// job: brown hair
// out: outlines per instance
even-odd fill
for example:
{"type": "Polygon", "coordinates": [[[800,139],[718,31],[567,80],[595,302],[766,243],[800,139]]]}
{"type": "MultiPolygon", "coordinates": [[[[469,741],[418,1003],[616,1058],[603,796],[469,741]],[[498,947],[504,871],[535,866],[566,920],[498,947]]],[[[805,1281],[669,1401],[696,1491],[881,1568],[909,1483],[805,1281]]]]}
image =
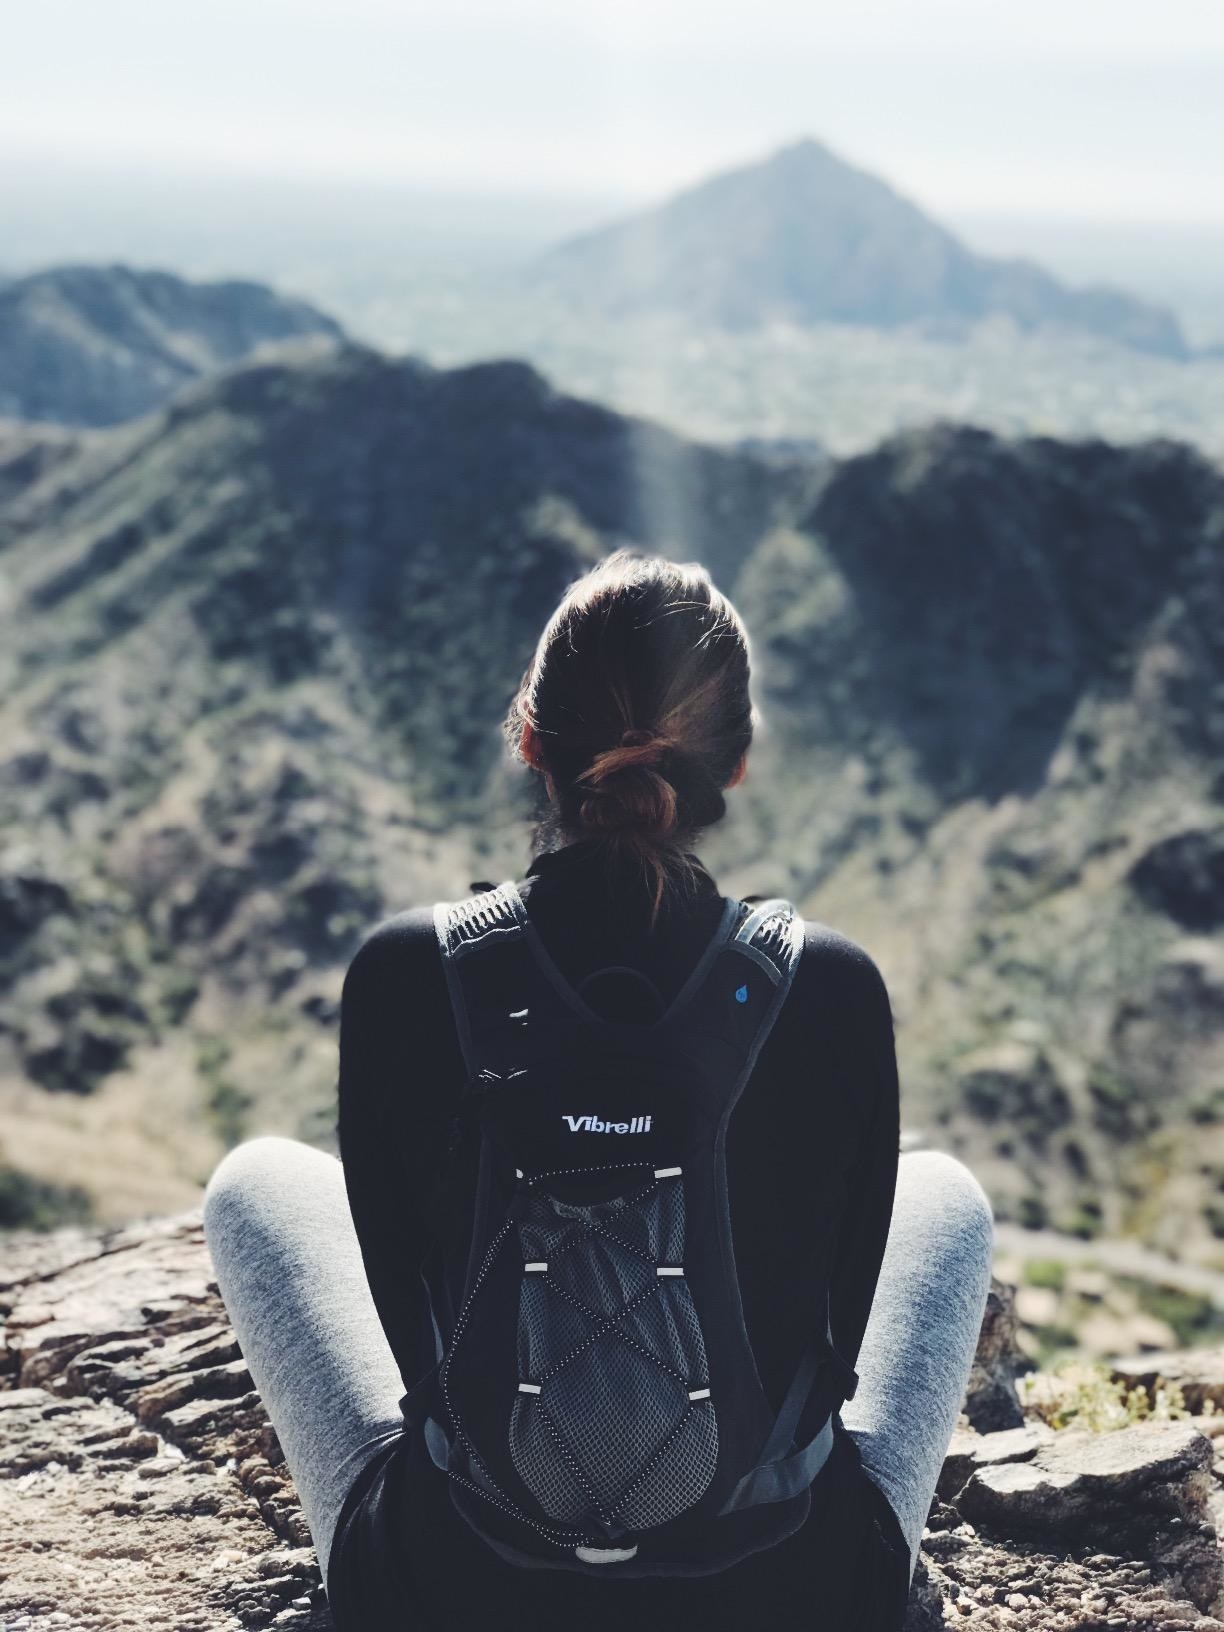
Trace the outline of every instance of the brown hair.
{"type": "Polygon", "coordinates": [[[749,695],[750,654],[747,633],[733,605],[714,586],[707,570],[698,563],[677,563],[627,547],[614,550],[570,586],[546,626],[504,722],[504,732],[514,756],[522,760],[523,727],[529,723],[538,740],[541,765],[555,787],[554,827],[568,837],[594,838],[605,846],[608,863],[634,859],[652,885],[652,928],[665,901],[685,892],[700,866],[690,847],[697,833],[725,816],[723,790],[752,739],[758,717],[749,695]]]}

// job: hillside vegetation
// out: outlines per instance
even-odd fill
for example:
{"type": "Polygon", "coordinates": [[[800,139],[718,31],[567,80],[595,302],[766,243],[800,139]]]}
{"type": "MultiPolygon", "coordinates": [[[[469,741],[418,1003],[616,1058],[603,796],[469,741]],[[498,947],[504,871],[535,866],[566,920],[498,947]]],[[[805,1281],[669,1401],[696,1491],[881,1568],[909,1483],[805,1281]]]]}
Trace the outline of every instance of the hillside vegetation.
{"type": "Polygon", "coordinates": [[[256,282],[241,280],[197,282],[167,272],[113,264],[55,266],[0,283],[0,417],[89,426],[111,425],[153,411],[191,381],[244,358],[266,344],[307,339],[324,342],[340,339],[340,325],[317,309],[256,282]]]}
{"type": "Polygon", "coordinates": [[[119,1216],[187,1204],[224,1143],[265,1126],[328,1141],[334,1112],[337,1002],[345,965],[380,916],[522,871],[533,787],[504,761],[499,720],[560,591],[605,549],[626,541],[708,564],[749,620],[764,729],[728,820],[700,848],[725,891],[779,891],[860,941],[880,963],[894,1001],[906,1125],[974,1159],[1000,1215],[1090,1234],[1125,1230],[1190,1259],[1218,1260],[1224,1228],[1224,775],[1224,477],[1185,446],[1007,441],[952,425],[907,434],[848,461],[715,450],[557,392],[529,367],[505,362],[445,372],[345,345],[317,355],[254,362],[192,387],[159,413],[103,433],[14,427],[0,444],[0,1217],[119,1216]]]}

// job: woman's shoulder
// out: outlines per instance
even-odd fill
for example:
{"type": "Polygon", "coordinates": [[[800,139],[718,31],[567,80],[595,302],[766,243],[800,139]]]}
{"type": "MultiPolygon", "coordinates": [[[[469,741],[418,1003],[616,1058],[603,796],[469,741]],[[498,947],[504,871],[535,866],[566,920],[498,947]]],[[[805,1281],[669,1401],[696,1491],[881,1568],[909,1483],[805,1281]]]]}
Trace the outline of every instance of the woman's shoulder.
{"type": "Polygon", "coordinates": [[[794,977],[796,986],[808,996],[832,999],[841,1004],[848,1004],[868,1018],[894,1020],[886,982],[878,963],[869,951],[848,933],[820,920],[804,919],[803,951],[794,977]]]}
{"type": "Polygon", "coordinates": [[[344,978],[343,1001],[346,1005],[377,998],[390,989],[402,993],[406,978],[429,979],[434,970],[441,979],[442,971],[435,935],[432,906],[416,906],[403,909],[378,921],[366,931],[351,958],[344,978]]]}
{"type": "MultiPolygon", "coordinates": [[[[376,988],[389,979],[399,982],[407,971],[422,974],[435,970],[441,976],[442,966],[435,925],[436,904],[430,903],[403,908],[379,920],[366,931],[351,957],[346,975],[346,984],[350,989],[364,991],[372,987],[376,988]]],[[[469,896],[480,893],[475,884],[469,892],[469,896]]]]}
{"type": "Polygon", "coordinates": [[[339,1027],[341,1103],[351,1109],[386,1094],[398,1105],[407,1102],[409,1074],[421,1078],[420,1066],[428,1062],[429,1092],[436,1093],[436,1075],[457,1057],[458,1044],[447,991],[446,978],[434,936],[431,906],[403,909],[376,922],[364,934],[351,958],[343,980],[339,1027]]]}

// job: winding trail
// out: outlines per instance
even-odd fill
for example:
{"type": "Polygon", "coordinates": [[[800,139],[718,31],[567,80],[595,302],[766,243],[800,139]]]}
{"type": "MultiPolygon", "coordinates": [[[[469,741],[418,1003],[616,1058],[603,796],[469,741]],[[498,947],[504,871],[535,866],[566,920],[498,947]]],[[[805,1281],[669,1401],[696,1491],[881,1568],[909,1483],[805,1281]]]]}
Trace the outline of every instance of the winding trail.
{"type": "Polygon", "coordinates": [[[1107,1270],[1209,1297],[1217,1309],[1224,1310],[1224,1273],[1207,1267],[1182,1263],[1134,1242],[1123,1239],[1086,1240],[1047,1229],[1032,1230],[1010,1223],[995,1221],[996,1250],[1025,1257],[1044,1257],[1078,1262],[1090,1260],[1107,1270]]]}

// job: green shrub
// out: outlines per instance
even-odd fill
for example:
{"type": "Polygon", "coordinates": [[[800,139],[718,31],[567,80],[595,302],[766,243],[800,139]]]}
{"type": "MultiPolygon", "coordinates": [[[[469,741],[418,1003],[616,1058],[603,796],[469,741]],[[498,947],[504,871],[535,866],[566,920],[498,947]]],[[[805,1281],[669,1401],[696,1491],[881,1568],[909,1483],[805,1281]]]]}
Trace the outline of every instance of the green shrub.
{"type": "Polygon", "coordinates": [[[197,1040],[196,1068],[204,1087],[204,1103],[217,1134],[228,1149],[244,1139],[252,1098],[231,1078],[226,1069],[232,1052],[226,1038],[206,1034],[197,1040]]]}
{"type": "Polygon", "coordinates": [[[1079,1200],[1071,1214],[1057,1226],[1062,1232],[1086,1240],[1096,1239],[1102,1233],[1103,1221],[1103,1211],[1100,1201],[1091,1195],[1079,1200]]]}
{"type": "Polygon", "coordinates": [[[1218,1087],[1209,1091],[1205,1097],[1193,1103],[1190,1108],[1191,1119],[1196,1123],[1216,1126],[1224,1117],[1224,1088],[1218,1087]]]}
{"type": "Polygon", "coordinates": [[[1097,1063],[1090,1068],[1088,1079],[1089,1092],[1094,1103],[1094,1121],[1101,1130],[1118,1139],[1132,1138],[1143,1124],[1142,1109],[1131,1086],[1119,1075],[1103,1063],[1097,1063]]]}
{"type": "Polygon", "coordinates": [[[1065,1325],[1050,1324],[1038,1326],[1031,1330],[1038,1346],[1036,1359],[1038,1367],[1046,1369],[1077,1350],[1078,1334],[1073,1328],[1065,1325]]]}
{"type": "Polygon", "coordinates": [[[17,1168],[4,1165],[0,1167],[0,1228],[48,1230],[63,1224],[89,1222],[93,1212],[92,1200],[87,1191],[76,1185],[61,1185],[35,1177],[17,1168]]]}
{"type": "Polygon", "coordinates": [[[1024,1261],[1023,1272],[1025,1283],[1031,1286],[1050,1289],[1060,1293],[1065,1289],[1066,1275],[1066,1266],[1061,1260],[1051,1259],[1028,1259],[1024,1261]]]}
{"type": "Polygon", "coordinates": [[[1215,1332],[1224,1329],[1224,1318],[1216,1310],[1210,1297],[1184,1289],[1127,1277],[1122,1283],[1132,1290],[1141,1309],[1167,1323],[1175,1332],[1179,1346],[1188,1347],[1201,1343],[1215,1332]]]}
{"type": "Polygon", "coordinates": [[[1044,1198],[1038,1192],[1029,1192],[1020,1198],[1017,1209],[1019,1223],[1026,1229],[1042,1229],[1049,1223],[1048,1209],[1044,1198]]]}

